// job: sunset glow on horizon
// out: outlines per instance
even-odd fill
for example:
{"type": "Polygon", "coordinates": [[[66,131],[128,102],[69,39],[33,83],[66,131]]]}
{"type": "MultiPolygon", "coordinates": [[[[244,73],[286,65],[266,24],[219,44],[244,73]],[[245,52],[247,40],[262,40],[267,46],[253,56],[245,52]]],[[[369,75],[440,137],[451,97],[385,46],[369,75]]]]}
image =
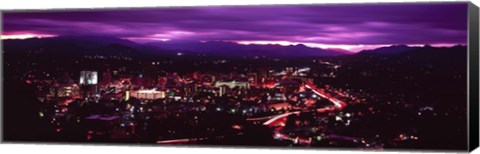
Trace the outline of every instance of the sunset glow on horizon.
{"type": "MultiPolygon", "coordinates": [[[[246,40],[244,41],[225,41],[227,42],[231,42],[244,45],[274,45],[289,46],[304,45],[308,47],[313,48],[328,49],[345,51],[353,53],[359,52],[363,50],[368,50],[395,45],[400,45],[398,44],[338,44],[325,44],[319,43],[301,42],[281,41],[253,40],[246,40]]],[[[6,34],[0,35],[0,40],[15,39],[19,39],[42,38],[57,37],[57,35],[44,34],[24,33],[13,33],[11,34],[6,34]]],[[[156,35],[148,37],[124,37],[120,39],[128,40],[142,44],[145,43],[149,43],[153,42],[158,41],[162,42],[175,41],[166,37],[163,35],[156,35]]],[[[438,43],[436,44],[427,44],[433,47],[450,47],[458,45],[466,45],[459,43],[438,43]]],[[[412,47],[419,47],[427,45],[425,44],[401,44],[406,45],[412,47]]],[[[193,35],[190,33],[180,33],[180,32],[176,34],[193,35]]],[[[208,42],[206,41],[199,41],[202,42],[208,42]]]]}
{"type": "Polygon", "coordinates": [[[29,33],[25,33],[23,34],[4,34],[0,35],[0,39],[2,40],[11,39],[21,39],[38,38],[43,38],[52,37],[56,37],[56,35],[42,34],[35,34],[29,33]]]}
{"type": "MultiPolygon", "coordinates": [[[[302,44],[308,47],[314,48],[329,49],[339,49],[347,51],[354,53],[359,52],[363,50],[367,50],[374,49],[382,47],[386,47],[394,45],[400,45],[398,44],[371,44],[367,45],[361,44],[352,44],[354,45],[346,44],[327,44],[311,43],[299,42],[279,41],[238,41],[235,43],[248,45],[250,44],[267,45],[271,44],[272,45],[293,46],[302,44]]],[[[455,44],[443,43],[440,43],[436,44],[427,44],[433,47],[450,47],[458,45],[465,45],[463,44],[455,44]]],[[[412,47],[419,47],[427,45],[425,44],[403,44],[401,45],[406,45],[412,47]]]]}

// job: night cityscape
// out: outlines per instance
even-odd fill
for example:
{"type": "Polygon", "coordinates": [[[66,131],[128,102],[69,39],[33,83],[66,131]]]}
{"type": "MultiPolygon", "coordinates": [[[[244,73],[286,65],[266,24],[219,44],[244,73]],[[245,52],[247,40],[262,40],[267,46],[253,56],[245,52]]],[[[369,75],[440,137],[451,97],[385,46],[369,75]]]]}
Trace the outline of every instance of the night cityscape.
{"type": "Polygon", "coordinates": [[[467,150],[467,35],[466,2],[455,3],[338,5],[247,6],[159,8],[30,12],[3,12],[2,28],[3,80],[4,140],[24,142],[165,145],[245,146],[367,149],[371,150],[414,149],[467,150]]]}

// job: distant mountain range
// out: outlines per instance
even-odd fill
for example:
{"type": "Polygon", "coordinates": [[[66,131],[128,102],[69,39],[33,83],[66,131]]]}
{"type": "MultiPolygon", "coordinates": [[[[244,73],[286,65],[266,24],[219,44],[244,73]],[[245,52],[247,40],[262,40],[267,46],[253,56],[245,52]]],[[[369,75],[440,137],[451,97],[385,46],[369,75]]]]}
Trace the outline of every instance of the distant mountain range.
{"type": "Polygon", "coordinates": [[[410,47],[406,45],[392,45],[392,46],[376,48],[376,49],[365,50],[358,52],[361,53],[369,53],[386,54],[396,54],[405,52],[413,50],[420,47],[410,47]]]}
{"type": "MultiPolygon", "coordinates": [[[[43,38],[15,39],[3,40],[4,51],[15,53],[42,49],[42,52],[46,52],[58,54],[84,55],[87,54],[110,55],[146,56],[151,55],[174,55],[181,53],[184,55],[196,55],[200,54],[209,55],[233,57],[244,56],[294,57],[324,57],[346,55],[350,55],[353,53],[348,51],[335,49],[328,49],[312,48],[302,44],[286,46],[274,44],[259,45],[255,44],[245,45],[232,42],[218,41],[199,42],[187,41],[176,41],[154,42],[142,44],[123,39],[113,37],[97,36],[58,36],[60,37],[43,38]]],[[[427,45],[420,47],[411,47],[404,45],[391,45],[393,46],[379,48],[370,50],[364,50],[356,54],[396,54],[423,48],[434,48],[427,45]]]]}
{"type": "Polygon", "coordinates": [[[19,52],[37,49],[42,49],[49,52],[63,52],[71,54],[107,54],[106,51],[114,52],[112,48],[121,48],[122,50],[118,51],[135,51],[139,54],[145,53],[154,54],[174,54],[181,53],[187,55],[202,54],[222,56],[260,56],[283,57],[301,57],[320,56],[318,57],[329,56],[337,56],[339,55],[352,54],[345,51],[330,49],[332,50],[308,47],[302,44],[287,46],[273,44],[263,45],[244,45],[231,42],[217,41],[202,42],[184,41],[177,41],[157,42],[142,44],[136,43],[128,40],[111,37],[97,36],[61,36],[59,37],[43,38],[15,39],[3,40],[4,48],[5,52],[19,52]]]}
{"type": "Polygon", "coordinates": [[[458,45],[451,47],[433,47],[427,44],[423,46],[415,46],[413,47],[405,45],[394,45],[386,47],[382,47],[374,49],[369,50],[365,50],[361,51],[358,53],[356,54],[398,54],[410,51],[414,51],[419,49],[423,49],[442,48],[453,48],[464,47],[466,46],[458,45]]]}
{"type": "Polygon", "coordinates": [[[60,37],[40,38],[18,39],[11,39],[3,40],[3,43],[7,52],[10,50],[26,49],[35,48],[49,48],[56,47],[69,46],[73,48],[80,47],[84,49],[93,49],[113,44],[116,44],[129,47],[136,47],[141,46],[134,42],[127,40],[117,38],[113,37],[95,36],[58,36],[60,37]]]}
{"type": "Polygon", "coordinates": [[[252,44],[249,45],[239,44],[232,42],[219,41],[197,42],[175,42],[168,41],[164,42],[157,42],[145,44],[147,45],[154,46],[162,49],[186,52],[219,54],[220,55],[225,54],[233,56],[281,56],[279,57],[288,56],[292,56],[296,57],[301,56],[336,56],[340,55],[351,54],[352,53],[343,52],[335,50],[332,50],[308,47],[302,44],[285,46],[274,44],[268,44],[264,45],[252,44]]]}

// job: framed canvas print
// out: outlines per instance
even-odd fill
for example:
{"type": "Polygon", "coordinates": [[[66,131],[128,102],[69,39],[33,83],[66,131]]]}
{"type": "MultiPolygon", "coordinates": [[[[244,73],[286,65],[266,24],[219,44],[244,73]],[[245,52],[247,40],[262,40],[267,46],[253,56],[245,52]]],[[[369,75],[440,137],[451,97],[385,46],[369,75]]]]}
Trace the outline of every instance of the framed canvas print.
{"type": "Polygon", "coordinates": [[[341,4],[217,6],[92,9],[13,10],[1,12],[2,84],[2,142],[17,143],[48,143],[101,145],[198,146],[228,147],[314,149],[446,151],[467,152],[478,147],[479,27],[479,9],[471,2],[430,2],[426,3],[387,3],[341,4]]]}

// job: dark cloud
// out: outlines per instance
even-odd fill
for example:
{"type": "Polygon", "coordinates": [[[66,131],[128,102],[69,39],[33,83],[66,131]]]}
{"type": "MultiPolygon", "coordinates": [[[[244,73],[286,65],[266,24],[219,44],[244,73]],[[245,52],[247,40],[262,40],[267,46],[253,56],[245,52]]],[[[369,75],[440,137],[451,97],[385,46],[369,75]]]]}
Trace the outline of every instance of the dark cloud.
{"type": "Polygon", "coordinates": [[[328,44],[407,44],[466,43],[467,31],[467,3],[460,2],[458,3],[429,3],[407,4],[374,4],[320,5],[263,6],[209,7],[154,8],[134,9],[63,11],[31,12],[10,12],[4,13],[3,25],[5,34],[14,33],[33,33],[57,35],[107,35],[119,37],[142,38],[146,40],[156,38],[164,39],[215,40],[236,40],[253,41],[258,40],[281,41],[302,42],[328,44]]]}

